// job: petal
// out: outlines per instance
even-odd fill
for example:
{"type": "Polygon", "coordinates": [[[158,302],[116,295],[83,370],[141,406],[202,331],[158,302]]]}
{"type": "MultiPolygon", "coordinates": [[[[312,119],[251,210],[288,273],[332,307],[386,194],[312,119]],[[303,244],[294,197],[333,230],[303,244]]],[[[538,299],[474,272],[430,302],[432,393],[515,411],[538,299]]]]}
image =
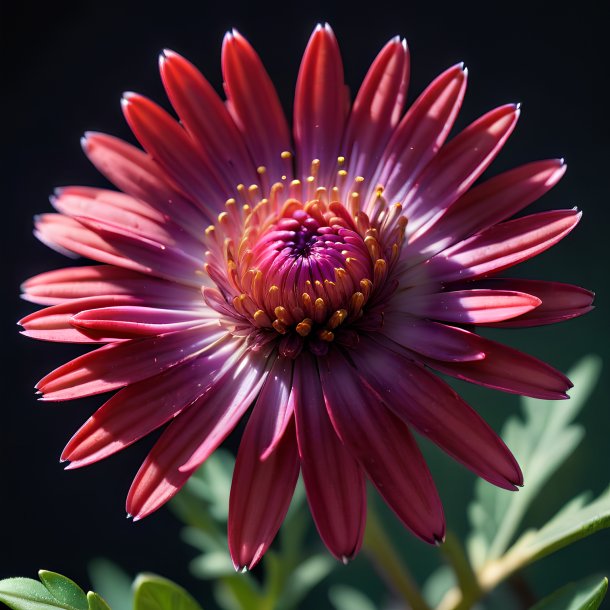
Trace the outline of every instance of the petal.
{"type": "Polygon", "coordinates": [[[266,167],[270,183],[281,181],[282,176],[287,170],[281,159],[281,152],[290,151],[291,147],[288,125],[275,89],[259,57],[249,43],[235,29],[225,35],[222,50],[222,69],[228,101],[228,108],[247,145],[255,165],[266,167]]]}
{"type": "Polygon", "coordinates": [[[402,277],[407,285],[426,281],[457,282],[468,280],[496,273],[529,259],[546,250],[566,236],[579,223],[582,213],[575,210],[556,210],[526,216],[496,225],[438,254],[425,263],[408,270],[402,277]]]}
{"type": "Polygon", "coordinates": [[[349,176],[371,176],[386,145],[401,116],[405,101],[409,75],[409,54],[405,40],[396,37],[385,45],[371,66],[353,103],[342,145],[340,150],[347,158],[347,170],[349,176]]]}
{"type": "Polygon", "coordinates": [[[439,220],[428,230],[403,249],[402,255],[412,261],[414,257],[428,258],[463,239],[480,232],[514,215],[542,196],[556,184],[565,173],[566,166],[562,160],[549,160],[531,163],[501,174],[469,190],[455,202],[439,220]]]}
{"type": "Polygon", "coordinates": [[[234,188],[241,183],[249,185],[258,180],[256,170],[247,150],[245,143],[224,104],[213,88],[200,72],[188,61],[176,53],[166,49],[159,57],[161,76],[169,98],[187,132],[191,135],[200,152],[205,152],[216,170],[224,177],[224,183],[234,188]]]}
{"type": "Polygon", "coordinates": [[[507,392],[544,399],[564,399],[568,397],[566,391],[573,386],[567,377],[549,365],[529,355],[512,348],[471,333],[473,343],[485,354],[485,358],[478,362],[443,362],[426,358],[421,358],[428,366],[451,376],[480,385],[507,392]]]}
{"type": "Polygon", "coordinates": [[[123,113],[135,136],[144,148],[163,168],[181,191],[203,211],[211,220],[215,213],[231,194],[222,184],[208,162],[195,147],[192,140],[184,130],[170,115],[157,105],[143,96],[133,93],[125,93],[122,102],[123,113]]]}
{"type": "Polygon", "coordinates": [[[363,471],[338,438],[327,415],[316,361],[305,353],[295,363],[294,381],[296,426],[303,479],[311,512],[320,536],[331,553],[338,559],[345,560],[354,557],[361,547],[366,519],[366,493],[363,471]]]}
{"type": "Polygon", "coordinates": [[[87,132],[81,141],[83,149],[89,159],[103,175],[122,191],[149,204],[156,209],[169,216],[183,228],[197,238],[209,224],[212,216],[205,214],[194,204],[187,199],[171,186],[171,180],[166,178],[164,170],[148,154],[120,139],[101,133],[87,132]]]}
{"type": "Polygon", "coordinates": [[[42,214],[35,219],[35,235],[44,243],[61,252],[74,253],[102,262],[147,274],[154,275],[189,285],[200,286],[206,278],[202,271],[203,262],[194,261],[178,249],[171,249],[159,244],[128,233],[118,227],[83,219],[83,222],[60,214],[42,214]]]}
{"type": "Polygon", "coordinates": [[[320,373],[326,406],[333,425],[350,452],[361,464],[382,496],[404,524],[416,535],[430,543],[437,543],[444,538],[445,526],[442,506],[427,466],[407,426],[363,386],[351,365],[336,351],[331,351],[327,357],[319,359],[320,373]]]}
{"type": "Polygon", "coordinates": [[[239,347],[238,342],[225,337],[205,350],[200,356],[184,365],[175,367],[156,376],[130,385],[117,393],[100,408],[94,414],[75,434],[64,449],[61,457],[62,461],[70,461],[69,469],[85,466],[105,458],[123,449],[158,428],[177,415],[211,389],[215,373],[222,367],[230,354],[239,347]]]}
{"type": "MultiPolygon", "coordinates": [[[[268,416],[265,412],[265,404],[257,402],[240,443],[233,476],[229,504],[228,531],[229,550],[236,570],[251,569],[259,562],[273,540],[287,513],[299,475],[299,458],[295,436],[294,419],[290,419],[288,428],[263,461],[260,456],[266,450],[268,443],[268,416]]],[[[268,375],[266,384],[270,383],[268,375]]]]}
{"type": "Polygon", "coordinates": [[[196,356],[225,333],[216,323],[155,337],[110,344],[83,355],[59,367],[40,380],[36,387],[43,395],[44,400],[65,400],[107,392],[151,377],[196,356]]]}
{"type": "Polygon", "coordinates": [[[397,300],[407,313],[425,317],[460,324],[487,324],[517,317],[536,308],[541,304],[541,300],[534,296],[523,292],[503,290],[470,289],[436,293],[427,295],[410,296],[408,290],[401,294],[397,300]]]}
{"type": "Polygon", "coordinates": [[[415,188],[410,191],[403,202],[405,213],[409,218],[407,232],[411,241],[416,238],[418,231],[429,222],[441,214],[466,191],[483,172],[497,155],[512,132],[519,116],[519,107],[512,104],[498,108],[484,115],[465,129],[441,149],[418,178],[415,188]]]}
{"type": "Polygon", "coordinates": [[[532,311],[523,314],[516,318],[493,324],[498,327],[523,327],[545,325],[569,319],[585,314],[593,309],[593,304],[594,293],[578,286],[556,282],[549,282],[533,280],[511,279],[491,279],[477,282],[476,285],[485,288],[525,291],[541,300],[541,305],[532,311]]]}
{"type": "Polygon", "coordinates": [[[359,349],[353,351],[352,357],[360,375],[384,400],[397,416],[435,443],[455,459],[480,476],[494,484],[513,491],[516,485],[523,485],[523,478],[518,464],[499,436],[492,430],[478,414],[463,401],[453,389],[421,366],[371,341],[359,344],[359,349]]]}
{"type": "Polygon", "coordinates": [[[53,305],[74,299],[80,299],[88,297],[105,297],[109,295],[126,295],[142,301],[151,306],[172,307],[183,309],[194,309],[201,304],[201,292],[199,288],[194,288],[159,279],[118,267],[106,265],[70,267],[38,274],[22,284],[23,298],[28,301],[45,305],[53,305]]]}
{"type": "Polygon", "coordinates": [[[384,316],[382,333],[393,341],[409,349],[425,356],[439,360],[451,362],[474,361],[483,359],[485,355],[474,341],[472,333],[440,323],[409,316],[400,311],[387,311],[384,316]]]}
{"type": "Polygon", "coordinates": [[[438,151],[449,134],[459,110],[465,92],[467,72],[461,63],[449,69],[436,78],[420,96],[407,112],[391,139],[384,152],[375,175],[370,184],[372,189],[378,184],[384,185],[384,193],[387,200],[393,203],[404,199],[422,170],[438,151]]]}
{"type": "Polygon", "coordinates": [[[102,332],[85,332],[75,327],[70,323],[73,316],[85,310],[101,307],[109,307],[123,305],[134,305],[142,302],[138,299],[125,294],[118,296],[100,296],[75,299],[50,307],[44,308],[21,319],[19,323],[24,329],[23,334],[32,338],[49,341],[83,343],[92,343],[114,341],[115,337],[107,335],[102,332]]]}
{"type": "Polygon", "coordinates": [[[338,44],[330,26],[318,24],[310,38],[302,60],[296,86],[294,106],[294,137],[297,149],[298,177],[304,181],[311,173],[311,163],[316,159],[321,160],[319,182],[323,185],[327,185],[337,166],[337,161],[347,113],[345,101],[345,86],[342,63],[338,44]]]}
{"type": "Polygon", "coordinates": [[[266,354],[239,349],[224,369],[222,375],[216,378],[209,392],[178,416],[165,430],[143,463],[136,476],[127,497],[127,511],[136,521],[155,511],[177,493],[196,469],[204,462],[234,428],[254,399],[265,379],[267,361],[266,354]]]}

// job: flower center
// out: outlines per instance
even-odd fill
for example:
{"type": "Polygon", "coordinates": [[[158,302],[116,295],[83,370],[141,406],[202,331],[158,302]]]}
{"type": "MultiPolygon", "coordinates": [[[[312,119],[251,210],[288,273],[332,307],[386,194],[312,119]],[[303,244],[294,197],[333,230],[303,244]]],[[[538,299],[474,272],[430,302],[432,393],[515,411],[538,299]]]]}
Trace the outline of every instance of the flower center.
{"type": "MultiPolygon", "coordinates": [[[[284,185],[279,183],[270,188],[269,197],[253,200],[254,191],[240,210],[234,199],[227,202],[227,211],[219,214],[219,224],[207,230],[209,248],[206,269],[221,293],[216,300],[222,310],[229,303],[237,315],[249,324],[238,332],[251,332],[258,342],[279,339],[279,351],[285,356],[296,357],[304,347],[317,355],[324,355],[332,341],[352,344],[358,335],[352,328],[364,314],[392,291],[386,281],[391,267],[397,259],[406,223],[399,206],[387,206],[379,189],[371,220],[357,205],[357,197],[352,197],[349,211],[338,199],[337,189],[302,189],[294,180],[284,198],[284,185]]],[[[215,306],[208,290],[208,304],[215,306]]]]}

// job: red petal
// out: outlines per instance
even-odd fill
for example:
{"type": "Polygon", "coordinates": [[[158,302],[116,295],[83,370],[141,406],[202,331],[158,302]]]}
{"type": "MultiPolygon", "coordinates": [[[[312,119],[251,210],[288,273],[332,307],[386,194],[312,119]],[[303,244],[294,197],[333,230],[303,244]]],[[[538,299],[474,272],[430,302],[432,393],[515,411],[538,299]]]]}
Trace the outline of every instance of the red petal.
{"type": "Polygon", "coordinates": [[[322,540],[333,555],[342,560],[349,559],[356,555],[362,545],[366,516],[366,492],[363,471],[338,438],[328,417],[315,360],[304,353],[295,363],[295,410],[297,434],[303,479],[311,512],[322,540]]]}
{"type": "Polygon", "coordinates": [[[360,463],[385,500],[405,525],[415,534],[427,542],[436,543],[443,539],[445,528],[442,506],[427,466],[407,426],[363,386],[351,365],[336,351],[332,351],[327,357],[319,359],[320,373],[326,406],[335,429],[352,454],[360,463]]]}
{"type": "Polygon", "coordinates": [[[514,490],[516,485],[522,485],[523,477],[516,461],[501,439],[474,410],[469,407],[449,386],[419,365],[388,350],[368,340],[351,354],[361,376],[399,417],[442,448],[447,453],[477,474],[492,483],[504,488],[514,490]]]}

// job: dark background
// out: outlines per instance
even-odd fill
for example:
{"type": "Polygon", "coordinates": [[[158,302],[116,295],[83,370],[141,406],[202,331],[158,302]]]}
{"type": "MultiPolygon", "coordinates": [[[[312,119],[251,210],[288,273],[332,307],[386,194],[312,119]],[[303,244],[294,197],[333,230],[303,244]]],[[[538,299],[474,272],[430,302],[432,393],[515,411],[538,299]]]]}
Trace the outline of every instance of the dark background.
{"type": "MultiPolygon", "coordinates": [[[[531,210],[576,206],[585,210],[580,227],[562,243],[519,269],[520,275],[571,282],[597,291],[597,310],[583,318],[558,326],[496,334],[506,342],[527,350],[565,371],[585,353],[598,353],[610,365],[608,338],[608,207],[608,16],[602,13],[602,2],[548,3],[401,2],[398,6],[379,0],[358,7],[353,3],[188,2],[175,0],[168,2],[63,2],[2,4],[3,212],[2,345],[4,349],[2,416],[0,420],[0,578],[15,575],[32,576],[42,567],[65,573],[87,587],[86,563],[94,556],[111,557],[132,574],[143,569],[165,574],[204,597],[206,588],[186,575],[186,563],[195,553],[178,541],[179,524],[166,509],[135,525],[125,519],[124,499],[132,478],[152,441],[148,440],[105,462],[83,470],[64,472],[57,461],[63,445],[101,401],[100,397],[61,404],[37,404],[32,387],[46,372],[81,352],[70,346],[37,343],[19,336],[13,323],[34,308],[18,298],[18,286],[26,277],[70,263],[35,240],[31,233],[31,216],[50,209],[46,198],[56,185],[106,185],[81,152],[78,139],[85,130],[101,130],[132,140],[121,116],[119,101],[123,90],[134,90],[166,103],[157,72],[157,53],[167,46],[190,58],[216,86],[220,87],[220,46],[225,29],[235,26],[255,45],[276,84],[285,107],[290,109],[300,56],[315,23],[329,20],[340,42],[349,86],[355,91],[376,53],[393,34],[406,35],[412,56],[411,101],[441,70],[463,59],[469,69],[469,89],[457,127],[462,127],[493,106],[517,100],[524,104],[520,124],[489,174],[535,159],[565,156],[569,167],[565,180],[531,210]]],[[[587,488],[599,494],[608,483],[610,418],[608,375],[604,376],[581,420],[587,428],[587,438],[532,511],[529,522],[540,525],[561,503],[587,488]]],[[[596,571],[610,575],[610,536],[605,532],[547,559],[530,574],[539,594],[596,571]]],[[[459,532],[466,529],[465,503],[471,495],[474,477],[434,450],[426,448],[446,509],[449,525],[459,532]]],[[[496,428],[518,407],[516,398],[465,387],[459,389],[496,428]]],[[[396,538],[417,575],[423,578],[436,554],[395,526],[396,538]]],[[[339,579],[349,581],[365,569],[359,558],[352,569],[340,570],[339,579]]]]}

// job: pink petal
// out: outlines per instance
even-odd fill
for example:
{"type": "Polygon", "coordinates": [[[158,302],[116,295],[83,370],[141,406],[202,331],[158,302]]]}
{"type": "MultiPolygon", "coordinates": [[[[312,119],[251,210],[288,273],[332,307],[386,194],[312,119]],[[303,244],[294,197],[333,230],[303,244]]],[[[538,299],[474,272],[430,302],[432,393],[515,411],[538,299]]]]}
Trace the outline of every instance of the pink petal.
{"type": "Polygon", "coordinates": [[[518,290],[527,292],[541,300],[541,306],[516,318],[493,324],[498,327],[524,327],[550,324],[569,319],[585,314],[593,309],[593,304],[594,293],[585,289],[573,285],[556,282],[549,282],[533,280],[511,279],[491,279],[477,282],[475,286],[487,287],[494,289],[518,290]]]}
{"type": "Polygon", "coordinates": [[[101,333],[106,336],[132,339],[169,333],[199,325],[203,321],[210,321],[218,319],[216,315],[202,315],[202,312],[184,311],[136,306],[117,306],[119,305],[89,309],[76,314],[69,320],[72,325],[83,332],[101,333]]]}
{"type": "Polygon", "coordinates": [[[169,249],[162,245],[128,233],[119,228],[83,219],[83,222],[60,214],[44,214],[37,217],[35,235],[44,243],[55,249],[75,253],[105,263],[121,267],[142,273],[155,275],[189,285],[201,286],[205,279],[202,271],[203,261],[197,264],[186,255],[175,249],[169,249]]]}
{"type": "Polygon", "coordinates": [[[361,464],[382,496],[408,529],[427,542],[437,543],[444,538],[445,527],[442,506],[427,466],[407,426],[389,410],[361,384],[354,368],[336,351],[331,351],[328,357],[319,359],[320,374],[326,405],[333,425],[350,452],[361,464]]]}
{"type": "Polygon", "coordinates": [[[192,140],[184,130],[168,113],[148,99],[135,93],[125,93],[122,102],[123,112],[130,127],[144,148],[164,169],[179,189],[207,215],[211,217],[231,194],[223,185],[207,160],[199,154],[192,140]]]}
{"type": "Polygon", "coordinates": [[[438,151],[450,132],[462,102],[466,86],[466,71],[460,63],[447,70],[434,80],[410,108],[394,133],[381,158],[376,175],[370,182],[371,189],[380,184],[385,187],[384,195],[390,203],[403,201],[421,171],[438,151]]]}
{"type": "Polygon", "coordinates": [[[84,310],[102,307],[108,307],[122,305],[136,305],[143,301],[128,295],[112,296],[99,296],[75,299],[50,307],[42,309],[27,316],[20,320],[19,324],[24,328],[23,334],[32,338],[43,340],[61,342],[88,343],[109,342],[117,339],[102,333],[88,333],[75,328],[71,323],[72,317],[84,310]]]}
{"type": "Polygon", "coordinates": [[[210,390],[215,375],[232,351],[239,347],[236,341],[228,339],[211,346],[200,356],[182,366],[174,367],[154,377],[130,385],[117,393],[100,408],[94,414],[76,433],[69,442],[62,453],[62,461],[70,461],[68,468],[79,468],[103,459],[123,449],[166,423],[210,390]]]}
{"type": "Polygon", "coordinates": [[[405,40],[396,37],[385,45],[371,66],[353,103],[341,148],[342,154],[347,156],[347,170],[349,176],[370,176],[374,170],[383,151],[395,127],[400,119],[405,101],[409,75],[409,56],[405,40]]]}
{"type": "Polygon", "coordinates": [[[517,213],[551,189],[561,178],[565,172],[566,166],[562,160],[549,160],[531,163],[501,174],[469,190],[452,205],[431,228],[403,249],[402,256],[411,260],[415,257],[428,258],[463,239],[485,230],[517,213]]]}
{"type": "Polygon", "coordinates": [[[352,351],[352,357],[361,377],[373,388],[398,417],[435,443],[455,459],[480,476],[494,484],[513,491],[516,485],[523,485],[523,477],[516,461],[501,439],[474,410],[469,407],[448,385],[419,365],[367,339],[360,349],[352,351]]]}
{"type": "Polygon", "coordinates": [[[258,181],[256,170],[247,150],[245,143],[224,104],[204,76],[188,61],[176,53],[166,49],[159,57],[161,75],[166,92],[182,123],[201,153],[205,153],[214,167],[224,178],[224,183],[234,189],[240,183],[248,185],[258,181]]]}
{"type": "Polygon", "coordinates": [[[485,355],[485,359],[478,362],[443,362],[426,358],[420,358],[430,367],[457,378],[502,391],[544,399],[567,399],[566,391],[573,386],[567,377],[549,365],[527,354],[477,335],[472,334],[472,341],[485,355]]]}
{"type": "Polygon", "coordinates": [[[327,185],[337,169],[337,156],[343,153],[339,149],[346,119],[345,87],[342,63],[338,44],[330,26],[318,24],[310,38],[302,60],[296,86],[294,106],[294,137],[297,149],[298,175],[303,181],[311,174],[311,162],[317,158],[321,163],[319,176],[321,185],[327,185]]]}
{"type": "Polygon", "coordinates": [[[408,233],[414,240],[418,231],[427,223],[441,214],[467,190],[489,165],[499,152],[515,127],[519,114],[518,106],[510,104],[498,108],[483,116],[469,126],[442,148],[418,178],[415,188],[409,192],[404,201],[405,214],[409,217],[408,233]]]}
{"type": "Polygon", "coordinates": [[[409,296],[408,290],[401,294],[398,301],[407,313],[425,317],[460,324],[487,324],[517,317],[536,308],[541,304],[541,300],[534,296],[523,292],[504,290],[469,289],[416,296],[409,296]]]}
{"type": "Polygon", "coordinates": [[[210,222],[215,220],[211,215],[203,213],[201,209],[187,199],[171,186],[171,180],[165,176],[165,172],[150,155],[119,139],[102,133],[87,132],[81,141],[84,152],[97,169],[122,191],[147,203],[164,214],[168,215],[183,228],[197,238],[210,222]]]}
{"type": "Polygon", "coordinates": [[[544,251],[565,237],[578,223],[582,214],[576,210],[556,210],[526,216],[496,225],[440,253],[424,264],[412,268],[403,277],[406,284],[422,281],[456,282],[474,279],[496,273],[529,259],[544,251]]]}
{"type": "Polygon", "coordinates": [[[331,553],[339,559],[346,560],[356,555],[362,545],[366,516],[366,494],[363,471],[338,438],[327,415],[315,359],[304,354],[296,361],[294,378],[296,427],[302,473],[310,509],[320,536],[331,553]]]}
{"type": "Polygon", "coordinates": [[[193,288],[165,280],[152,278],[148,276],[115,266],[101,265],[97,266],[70,267],[46,272],[28,279],[22,286],[24,293],[23,298],[31,302],[46,305],[55,305],[69,300],[90,297],[105,297],[109,295],[126,295],[142,301],[151,306],[172,307],[183,309],[194,309],[201,304],[201,292],[199,288],[193,288]]]}
{"type": "Polygon", "coordinates": [[[65,400],[107,392],[151,377],[169,368],[193,358],[225,333],[217,324],[198,327],[161,336],[110,344],[83,355],[59,367],[40,380],[36,387],[43,395],[44,400],[65,400]]]}
{"type": "Polygon", "coordinates": [[[229,550],[236,570],[251,569],[259,562],[276,535],[288,510],[299,474],[299,459],[295,437],[294,420],[290,419],[288,429],[264,460],[260,457],[268,443],[268,425],[265,421],[268,417],[264,410],[266,405],[257,402],[241,440],[234,470],[229,505],[228,530],[229,550]]]}
{"type": "Polygon", "coordinates": [[[387,311],[384,316],[382,332],[393,341],[411,350],[428,357],[449,362],[474,361],[483,359],[486,355],[472,339],[472,333],[436,322],[410,316],[400,311],[387,311]]]}
{"type": "Polygon", "coordinates": [[[228,101],[228,108],[247,145],[255,165],[266,167],[270,183],[281,181],[282,174],[286,174],[286,167],[281,158],[281,152],[291,150],[289,131],[283,111],[273,84],[256,52],[241,34],[234,30],[224,37],[222,51],[222,69],[228,101]]]}
{"type": "Polygon", "coordinates": [[[267,362],[265,353],[239,350],[226,367],[221,376],[216,378],[210,391],[178,417],[167,427],[145,460],[134,479],[127,498],[127,512],[134,516],[134,520],[140,519],[155,511],[178,492],[198,466],[204,462],[234,428],[254,399],[265,379],[267,362]]]}

